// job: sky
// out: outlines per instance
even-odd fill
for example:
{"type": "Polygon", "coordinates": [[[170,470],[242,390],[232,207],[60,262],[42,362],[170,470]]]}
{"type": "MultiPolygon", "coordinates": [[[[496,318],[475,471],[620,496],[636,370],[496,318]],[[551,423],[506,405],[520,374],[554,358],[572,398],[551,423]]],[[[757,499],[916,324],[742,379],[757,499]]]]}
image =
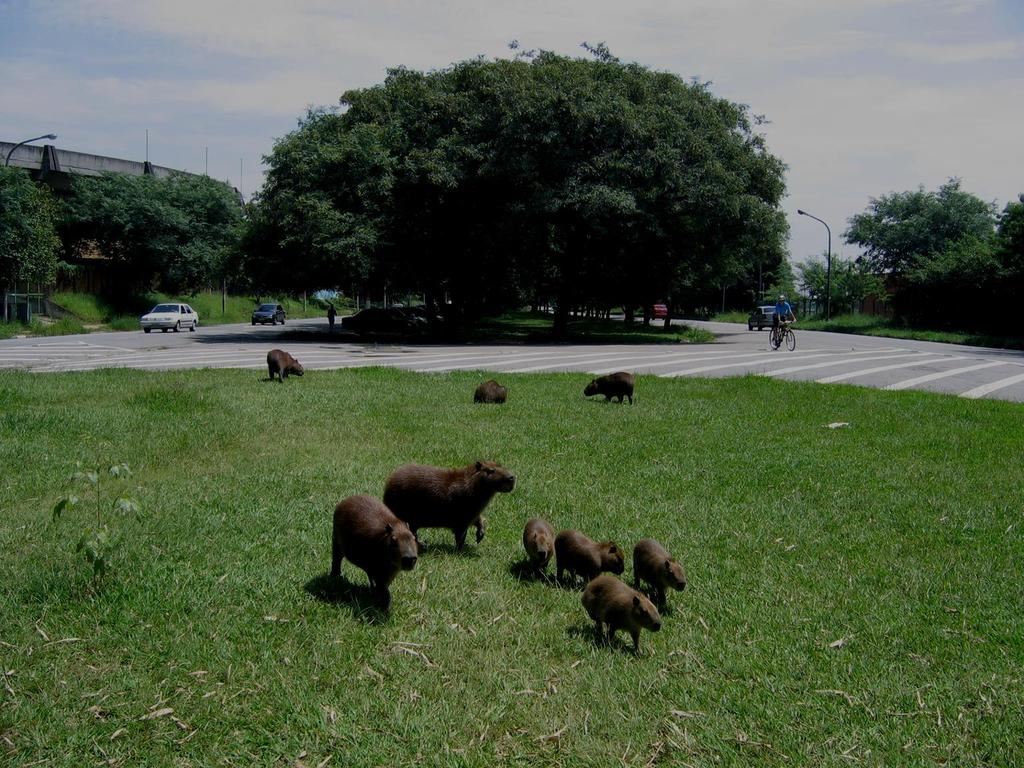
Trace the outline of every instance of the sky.
{"type": "Polygon", "coordinates": [[[790,257],[796,262],[826,251],[826,233],[821,224],[796,213],[803,208],[831,226],[833,252],[851,259],[859,250],[841,239],[850,217],[865,210],[873,197],[923,187],[933,190],[952,176],[962,179],[962,187],[1001,208],[1024,190],[1024,0],[587,0],[564,2],[557,0],[173,0],[0,0],[0,141],[14,141],[53,132],[60,148],[140,160],[145,159],[147,129],[152,163],[203,173],[208,149],[210,174],[240,188],[247,199],[263,183],[262,159],[311,106],[335,105],[343,91],[378,84],[394,65],[429,71],[475,56],[510,57],[509,43],[583,57],[582,42],[605,42],[617,58],[710,83],[714,95],[744,104],[771,122],[762,127],[770,151],[787,163],[787,196],[783,204],[791,226],[790,257]]]}

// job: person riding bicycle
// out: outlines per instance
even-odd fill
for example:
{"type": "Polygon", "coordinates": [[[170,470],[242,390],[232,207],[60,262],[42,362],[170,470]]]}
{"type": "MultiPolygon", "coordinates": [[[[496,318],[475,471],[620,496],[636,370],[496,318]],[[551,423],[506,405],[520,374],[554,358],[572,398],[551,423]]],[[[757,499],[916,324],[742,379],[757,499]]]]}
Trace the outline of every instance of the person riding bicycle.
{"type": "Polygon", "coordinates": [[[795,322],[796,318],[793,309],[786,299],[785,295],[779,295],[774,309],[773,320],[773,331],[777,332],[781,321],[795,322]]]}

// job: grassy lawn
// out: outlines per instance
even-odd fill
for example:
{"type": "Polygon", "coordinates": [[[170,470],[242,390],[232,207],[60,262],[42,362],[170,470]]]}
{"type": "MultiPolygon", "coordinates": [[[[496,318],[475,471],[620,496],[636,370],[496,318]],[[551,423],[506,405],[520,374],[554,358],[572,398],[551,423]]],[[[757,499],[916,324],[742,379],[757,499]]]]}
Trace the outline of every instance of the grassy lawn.
{"type": "Polygon", "coordinates": [[[283,385],[262,383],[262,372],[218,370],[154,373],[112,370],[48,375],[0,372],[0,544],[5,566],[0,586],[0,749],[8,765],[384,765],[388,766],[1019,765],[1024,761],[1023,431],[1019,404],[744,378],[707,380],[639,378],[634,407],[584,400],[585,375],[499,376],[511,393],[505,406],[474,406],[470,399],[482,373],[425,374],[365,369],[306,374],[283,385]],[[519,474],[518,488],[491,502],[487,539],[461,556],[452,552],[447,532],[426,531],[427,553],[392,585],[393,611],[384,617],[364,604],[366,577],[346,563],[347,588],[328,581],[330,510],[340,498],[359,491],[380,495],[386,474],[406,460],[457,466],[478,458],[496,459],[519,474]],[[641,638],[642,654],[596,645],[576,591],[520,578],[522,525],[534,514],[625,545],[656,536],[686,565],[691,587],[671,596],[663,630],[641,638]],[[92,465],[132,464],[131,486],[146,515],[112,522],[123,538],[111,572],[98,590],[73,545],[90,516],[76,509],[54,524],[49,513],[77,459],[92,465]]]}

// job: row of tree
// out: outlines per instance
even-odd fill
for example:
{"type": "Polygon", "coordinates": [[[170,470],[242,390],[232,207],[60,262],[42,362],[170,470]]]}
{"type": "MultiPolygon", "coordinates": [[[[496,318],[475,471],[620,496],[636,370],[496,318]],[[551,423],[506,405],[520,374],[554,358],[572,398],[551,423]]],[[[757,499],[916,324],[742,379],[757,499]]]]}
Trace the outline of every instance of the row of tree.
{"type": "Polygon", "coordinates": [[[269,172],[246,236],[252,278],[298,289],[327,279],[340,286],[368,284],[418,292],[455,323],[465,323],[484,312],[528,304],[553,304],[557,331],[573,306],[644,308],[663,300],[682,310],[704,301],[703,294],[751,273],[757,263],[769,269],[783,262],[787,225],[779,205],[784,192],[783,163],[768,152],[746,107],[715,97],[706,85],[617,60],[602,46],[594,46],[591,58],[569,58],[545,52],[522,54],[513,59],[467,61],[430,73],[394,68],[382,85],[344,93],[341,110],[314,110],[268,155],[269,172]]]}
{"type": "MultiPolygon", "coordinates": [[[[499,60],[474,59],[427,73],[397,68],[378,86],[344,93],[339,110],[312,109],[266,158],[269,170],[263,191],[246,207],[228,185],[194,175],[75,177],[71,194],[59,203],[18,169],[0,169],[0,283],[49,282],[64,258],[95,250],[115,260],[122,285],[182,292],[224,284],[241,291],[304,291],[327,287],[420,294],[455,325],[514,306],[553,305],[557,330],[573,308],[643,310],[662,300],[683,313],[714,307],[727,296],[744,308],[764,298],[765,290],[800,288],[820,302],[825,292],[824,259],[810,259],[792,271],[783,255],[788,226],[779,206],[784,192],[784,164],[768,151],[747,108],[713,96],[708,85],[619,61],[601,44],[586,59],[530,52],[499,60]]],[[[1024,272],[1024,204],[1012,203],[1002,213],[951,181],[932,193],[922,189],[874,198],[866,211],[851,218],[844,238],[865,251],[855,262],[833,260],[831,304],[836,312],[854,310],[866,295],[893,291],[896,314],[914,324],[993,330],[1009,321],[1024,272]]]]}
{"type": "Polygon", "coordinates": [[[0,168],[0,288],[27,283],[50,285],[62,264],[67,268],[84,255],[98,252],[116,262],[116,285],[128,289],[156,287],[171,292],[187,292],[214,285],[231,276],[236,283],[241,272],[240,246],[244,211],[231,187],[203,176],[175,174],[165,178],[108,173],[97,177],[74,176],[70,194],[57,199],[46,186],[35,183],[19,168],[0,168]]]}
{"type": "Polygon", "coordinates": [[[958,179],[952,179],[936,191],[914,190],[872,199],[866,212],[853,216],[843,237],[850,243],[863,248],[862,262],[867,269],[885,279],[892,293],[896,316],[914,326],[1005,333],[1019,324],[1018,300],[1024,287],[1024,200],[1008,204],[1000,214],[996,205],[961,189],[958,179]]]}

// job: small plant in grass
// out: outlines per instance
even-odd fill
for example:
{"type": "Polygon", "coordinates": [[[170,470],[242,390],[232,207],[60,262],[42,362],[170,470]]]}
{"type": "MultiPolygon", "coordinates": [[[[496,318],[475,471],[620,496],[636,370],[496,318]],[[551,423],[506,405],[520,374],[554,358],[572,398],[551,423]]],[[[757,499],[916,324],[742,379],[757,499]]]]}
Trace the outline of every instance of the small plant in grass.
{"type": "MultiPolygon", "coordinates": [[[[104,519],[104,510],[112,510],[126,516],[141,517],[141,510],[136,500],[126,493],[117,494],[105,505],[101,482],[101,472],[97,469],[82,468],[81,462],[76,462],[76,470],[71,477],[71,483],[83,488],[83,498],[70,494],[60,499],[53,508],[53,521],[59,521],[63,513],[80,508],[87,509],[91,505],[95,514],[95,521],[84,529],[75,547],[75,552],[81,552],[92,568],[94,581],[105,576],[118,543],[104,519]]],[[[122,463],[108,467],[107,474],[113,480],[125,481],[132,476],[128,464],[122,463]]]]}

